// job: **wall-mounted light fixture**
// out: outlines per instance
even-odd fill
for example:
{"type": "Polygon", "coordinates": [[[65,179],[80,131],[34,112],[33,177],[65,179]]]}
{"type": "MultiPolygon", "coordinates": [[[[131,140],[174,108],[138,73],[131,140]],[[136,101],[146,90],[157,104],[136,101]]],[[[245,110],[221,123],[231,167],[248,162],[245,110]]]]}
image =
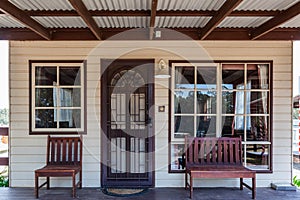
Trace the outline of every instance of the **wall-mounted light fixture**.
{"type": "Polygon", "coordinates": [[[155,73],[155,78],[170,78],[171,76],[169,74],[168,67],[166,63],[163,59],[160,59],[158,63],[158,70],[156,74],[155,73]]]}

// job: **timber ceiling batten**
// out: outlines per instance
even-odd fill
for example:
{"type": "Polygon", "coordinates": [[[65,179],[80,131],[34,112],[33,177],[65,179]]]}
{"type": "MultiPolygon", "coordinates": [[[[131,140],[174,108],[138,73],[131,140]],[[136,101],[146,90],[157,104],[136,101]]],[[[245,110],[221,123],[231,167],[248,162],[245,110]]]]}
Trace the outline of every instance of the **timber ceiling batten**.
{"type": "Polygon", "coordinates": [[[1,0],[0,3],[0,9],[5,13],[9,15],[19,22],[23,24],[30,29],[45,39],[50,40],[51,40],[51,35],[49,31],[44,27],[40,24],[31,18],[28,14],[6,0],[1,0]]]}
{"type": "Polygon", "coordinates": [[[81,17],[85,22],[89,28],[91,30],[98,40],[101,40],[101,35],[100,30],[97,24],[82,1],[80,0],[69,0],[70,3],[81,17]]]}
{"type": "Polygon", "coordinates": [[[217,26],[217,25],[221,23],[223,19],[229,15],[243,0],[233,0],[229,1],[226,1],[207,24],[201,29],[200,35],[200,39],[202,40],[206,38],[217,26]]]}
{"type": "Polygon", "coordinates": [[[152,0],[151,11],[150,23],[149,32],[150,40],[154,39],[153,38],[154,32],[155,21],[157,10],[157,8],[158,0],[152,0]]]}
{"type": "Polygon", "coordinates": [[[273,30],[282,24],[286,22],[292,18],[296,16],[300,13],[300,2],[297,3],[284,11],[283,11],[268,21],[263,24],[252,31],[250,32],[250,36],[252,40],[258,39],[260,37],[273,30]]]}

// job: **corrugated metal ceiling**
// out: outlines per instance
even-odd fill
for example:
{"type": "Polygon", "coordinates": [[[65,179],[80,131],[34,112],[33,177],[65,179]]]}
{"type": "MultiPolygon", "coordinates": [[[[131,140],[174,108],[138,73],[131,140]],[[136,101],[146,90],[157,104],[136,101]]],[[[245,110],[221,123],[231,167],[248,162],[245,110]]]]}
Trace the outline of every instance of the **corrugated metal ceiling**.
{"type": "Polygon", "coordinates": [[[85,28],[87,27],[85,23],[82,19],[81,17],[33,17],[33,18],[44,26],[48,28],[85,28]]]}
{"type": "Polygon", "coordinates": [[[299,15],[295,17],[283,24],[284,25],[278,26],[281,28],[296,28],[300,27],[300,15],[299,15]]]}
{"type": "Polygon", "coordinates": [[[272,18],[270,17],[227,17],[217,26],[220,28],[251,28],[260,26],[262,24],[268,20],[272,18]]]}
{"type": "Polygon", "coordinates": [[[149,26],[149,24],[150,18],[148,17],[93,17],[98,25],[99,27],[106,28],[145,28],[149,26]]]}
{"type": "Polygon", "coordinates": [[[10,16],[0,15],[0,27],[3,28],[23,28],[26,26],[22,25],[22,24],[11,17],[10,16]]]}
{"type": "Polygon", "coordinates": [[[175,27],[182,28],[197,28],[205,26],[205,24],[212,18],[210,17],[157,17],[156,20],[155,27],[164,28],[177,28],[175,27]]]}
{"type": "Polygon", "coordinates": [[[235,10],[269,10],[267,11],[274,10],[284,10],[291,6],[300,1],[300,0],[243,0],[240,5],[237,6],[235,10]]]}
{"type": "Polygon", "coordinates": [[[152,0],[83,0],[84,3],[89,10],[150,10],[151,8],[151,6],[152,0]]]}
{"type": "Polygon", "coordinates": [[[67,1],[69,0],[8,0],[12,3],[18,7],[23,10],[73,10],[73,8],[69,2],[67,1]]]}
{"type": "Polygon", "coordinates": [[[158,1],[158,4],[157,9],[160,10],[218,10],[226,0],[160,0],[162,1],[158,1]]]}

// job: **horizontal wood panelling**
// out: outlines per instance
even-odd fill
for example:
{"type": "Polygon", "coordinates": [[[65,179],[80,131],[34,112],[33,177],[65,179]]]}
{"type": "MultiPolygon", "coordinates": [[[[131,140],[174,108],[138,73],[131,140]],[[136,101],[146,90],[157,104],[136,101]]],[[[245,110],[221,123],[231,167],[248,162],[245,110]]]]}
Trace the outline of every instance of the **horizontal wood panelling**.
{"type": "MultiPolygon", "coordinates": [[[[271,174],[263,176],[258,176],[258,185],[268,187],[271,181],[278,180],[289,182],[291,175],[291,156],[285,150],[291,148],[288,143],[291,137],[291,123],[287,119],[291,113],[291,76],[291,42],[281,41],[229,41],[139,41],[135,42],[129,41],[107,41],[103,42],[93,41],[71,42],[57,41],[53,42],[41,41],[28,42],[20,41],[11,41],[10,73],[10,81],[11,95],[10,99],[11,121],[11,179],[11,185],[15,187],[20,186],[33,186],[33,170],[45,163],[46,136],[28,136],[29,89],[28,60],[70,60],[87,59],[87,97],[88,133],[84,137],[83,172],[84,176],[83,180],[84,186],[95,187],[100,187],[100,131],[99,125],[100,115],[100,58],[153,58],[157,61],[161,58],[167,60],[181,59],[196,60],[203,59],[226,60],[273,60],[274,93],[273,91],[274,111],[274,149],[276,149],[273,159],[274,169],[280,172],[278,178],[271,174]],[[289,162],[288,164],[282,162],[289,162]]],[[[156,169],[156,187],[166,186],[183,187],[183,174],[169,174],[167,165],[168,159],[168,112],[162,113],[157,113],[157,105],[168,105],[168,80],[155,79],[155,107],[156,117],[155,121],[156,149],[155,165],[156,169]]],[[[206,186],[218,184],[218,181],[205,181],[201,182],[195,182],[206,186]]],[[[225,181],[226,185],[236,184],[236,181],[225,181]]],[[[224,185],[222,180],[219,185],[224,185]]]]}

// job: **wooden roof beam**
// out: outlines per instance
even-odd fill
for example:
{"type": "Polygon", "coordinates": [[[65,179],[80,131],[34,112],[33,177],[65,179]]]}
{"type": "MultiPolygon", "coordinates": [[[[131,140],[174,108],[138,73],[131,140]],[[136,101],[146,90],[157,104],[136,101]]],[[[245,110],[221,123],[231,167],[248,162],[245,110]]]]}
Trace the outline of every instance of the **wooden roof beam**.
{"type": "Polygon", "coordinates": [[[155,17],[156,19],[157,8],[158,0],[152,0],[151,13],[150,21],[149,34],[150,40],[152,40],[154,35],[155,17]]]}
{"type": "Polygon", "coordinates": [[[101,41],[101,33],[99,28],[97,24],[88,10],[82,1],[83,0],[69,0],[70,3],[77,12],[85,22],[89,28],[99,41],[100,39],[101,41]]]}
{"type": "Polygon", "coordinates": [[[282,24],[286,22],[292,18],[296,16],[300,13],[300,2],[297,3],[284,11],[283,11],[268,21],[263,24],[252,31],[250,31],[250,38],[253,40],[257,39],[262,36],[276,28],[282,24]]]}
{"type": "Polygon", "coordinates": [[[220,24],[222,20],[230,14],[243,0],[229,0],[231,1],[226,1],[216,13],[210,20],[201,30],[200,35],[200,39],[202,40],[206,38],[215,28],[219,24],[220,24]]]}
{"type": "MultiPolygon", "coordinates": [[[[157,10],[156,16],[174,16],[178,17],[182,16],[199,17],[210,17],[215,15],[218,11],[211,10],[207,11],[199,10],[201,11],[195,10],[178,10],[174,11],[168,10],[157,10]]],[[[147,16],[145,17],[151,16],[151,10],[120,10],[116,11],[112,10],[88,10],[92,16],[126,16],[147,16]]],[[[80,15],[74,10],[24,10],[28,15],[33,16],[41,16],[39,17],[48,16],[58,16],[62,17],[67,16],[73,17],[77,17],[80,15]]],[[[255,11],[257,10],[233,10],[228,16],[241,17],[273,17],[280,13],[279,9],[275,11],[263,10],[255,11]]],[[[0,11],[0,15],[5,13],[0,11]]]]}
{"type": "Polygon", "coordinates": [[[49,31],[43,26],[36,21],[31,18],[28,14],[11,3],[7,0],[4,0],[0,1],[0,9],[5,13],[8,15],[9,15],[19,22],[23,24],[28,28],[45,39],[47,40],[51,40],[51,35],[49,31]]]}

